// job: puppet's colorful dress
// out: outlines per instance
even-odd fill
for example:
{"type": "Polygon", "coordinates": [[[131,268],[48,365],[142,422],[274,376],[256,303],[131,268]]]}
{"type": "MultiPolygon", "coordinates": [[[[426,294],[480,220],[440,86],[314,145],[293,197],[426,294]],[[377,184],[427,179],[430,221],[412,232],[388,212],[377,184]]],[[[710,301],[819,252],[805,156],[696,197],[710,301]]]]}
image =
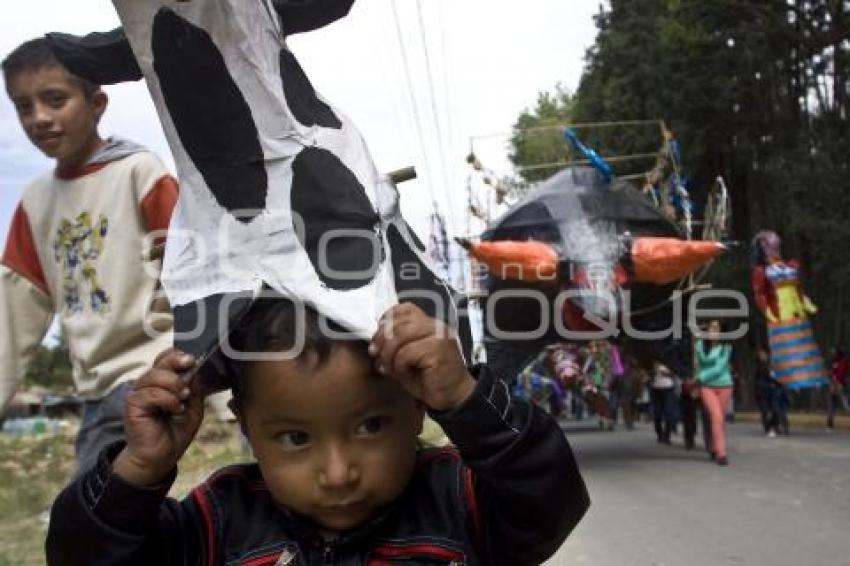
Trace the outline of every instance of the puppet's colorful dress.
{"type": "Polygon", "coordinates": [[[753,270],[753,285],[756,301],[760,311],[767,317],[770,352],[771,375],[782,385],[793,390],[828,384],[829,374],[822,355],[814,338],[809,315],[817,310],[802,291],[799,279],[799,265],[794,259],[786,262],[775,260],[764,265],[755,266],[753,270]]]}

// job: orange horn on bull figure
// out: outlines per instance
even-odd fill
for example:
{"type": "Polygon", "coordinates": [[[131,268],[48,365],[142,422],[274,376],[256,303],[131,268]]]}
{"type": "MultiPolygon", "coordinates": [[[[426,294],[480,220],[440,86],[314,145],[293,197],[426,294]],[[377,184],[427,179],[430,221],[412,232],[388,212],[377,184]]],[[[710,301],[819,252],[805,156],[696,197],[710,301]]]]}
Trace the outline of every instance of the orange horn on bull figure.
{"type": "Polygon", "coordinates": [[[634,276],[633,281],[658,284],[662,285],[676,281],[690,274],[728,249],[724,244],[714,241],[689,241],[672,238],[650,237],[635,237],[632,241],[630,253],[634,276]]]}
{"type": "Polygon", "coordinates": [[[537,241],[512,241],[508,240],[498,241],[482,241],[475,243],[465,239],[457,238],[458,243],[463,247],[477,260],[485,264],[492,275],[502,279],[520,280],[529,282],[552,281],[557,277],[559,260],[559,256],[556,250],[549,244],[537,241]]]}

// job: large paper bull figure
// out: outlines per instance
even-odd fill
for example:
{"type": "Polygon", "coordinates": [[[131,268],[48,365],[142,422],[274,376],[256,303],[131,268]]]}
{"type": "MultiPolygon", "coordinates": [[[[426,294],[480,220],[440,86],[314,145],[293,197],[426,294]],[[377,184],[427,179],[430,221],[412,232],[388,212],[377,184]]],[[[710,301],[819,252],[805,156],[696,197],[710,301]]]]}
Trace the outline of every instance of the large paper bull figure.
{"type": "MultiPolygon", "coordinates": [[[[625,182],[613,181],[597,168],[572,166],[537,186],[485,231],[478,242],[460,241],[489,271],[485,309],[485,342],[489,362],[508,375],[515,375],[541,348],[557,342],[629,335],[628,328],[654,333],[670,328],[674,312],[673,293],[681,287],[679,281],[724,251],[727,246],[715,241],[685,241],[679,227],[664,216],[645,196],[625,182]]],[[[689,357],[681,340],[642,341],[640,348],[681,372],[689,372],[689,357]]]]}
{"type": "Polygon", "coordinates": [[[400,215],[398,194],[392,182],[377,171],[363,139],[349,119],[317,94],[286,42],[288,35],[315,29],[346,15],[355,0],[114,0],[123,29],[81,37],[50,33],[49,37],[58,56],[74,72],[102,85],[142,78],[146,80],[175,159],[181,184],[180,198],[169,230],[161,280],[175,312],[176,345],[202,357],[217,346],[224,324],[242,308],[229,298],[265,287],[295,296],[364,338],[373,335],[380,315],[399,300],[412,299],[432,315],[458,323],[451,290],[428,268],[423,247],[400,215]]]}

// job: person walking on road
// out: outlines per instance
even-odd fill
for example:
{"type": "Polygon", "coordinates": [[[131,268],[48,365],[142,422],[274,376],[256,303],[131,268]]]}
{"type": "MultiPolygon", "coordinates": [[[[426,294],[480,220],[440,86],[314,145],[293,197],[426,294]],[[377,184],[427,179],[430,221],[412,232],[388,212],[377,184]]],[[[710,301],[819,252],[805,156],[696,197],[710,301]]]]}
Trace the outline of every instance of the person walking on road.
{"type": "Polygon", "coordinates": [[[653,378],[650,384],[650,398],[655,429],[658,443],[671,444],[671,434],[675,424],[675,381],[673,372],[665,365],[657,361],[654,366],[653,378]]]}
{"type": "Polygon", "coordinates": [[[841,348],[836,348],[833,358],[831,382],[829,388],[827,400],[827,430],[831,432],[834,428],[834,421],[839,403],[843,406],[844,410],[850,412],[850,403],[848,403],[847,386],[847,376],[850,371],[850,360],[841,348]]]}
{"type": "Polygon", "coordinates": [[[759,348],[756,355],[756,367],[754,375],[754,397],[760,413],[763,429],[766,436],[773,439],[779,432],[779,418],[775,398],[778,394],[774,390],[774,384],[770,374],[768,353],[765,349],[759,348]]]}
{"type": "Polygon", "coordinates": [[[682,381],[680,396],[681,416],[685,448],[690,451],[696,447],[695,441],[698,428],[697,424],[699,416],[702,423],[704,447],[710,455],[712,451],[711,445],[710,428],[708,414],[701,405],[699,383],[695,377],[690,377],[682,381]]]}
{"type": "Polygon", "coordinates": [[[730,362],[732,351],[731,344],[720,341],[720,333],[721,329],[719,320],[712,320],[709,324],[706,339],[699,339],[696,344],[698,368],[697,377],[701,385],[701,398],[704,408],[708,412],[711,426],[712,448],[712,457],[721,466],[729,465],[726,447],[726,428],[725,414],[731,400],[732,392],[732,378],[730,368],[730,362]]]}

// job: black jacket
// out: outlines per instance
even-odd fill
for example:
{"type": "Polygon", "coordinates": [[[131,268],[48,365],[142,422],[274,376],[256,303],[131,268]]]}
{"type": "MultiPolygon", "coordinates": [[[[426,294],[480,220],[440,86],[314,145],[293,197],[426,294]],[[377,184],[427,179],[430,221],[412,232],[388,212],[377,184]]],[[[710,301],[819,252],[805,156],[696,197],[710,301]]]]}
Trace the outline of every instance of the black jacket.
{"type": "Polygon", "coordinates": [[[554,419],[527,402],[510,399],[506,385],[483,374],[473,396],[461,407],[450,412],[433,414],[458,449],[422,449],[415,473],[402,497],[381,517],[331,543],[325,543],[307,520],[275,505],[255,464],[223,468],[181,502],[164,498],[174,478],[155,490],[132,487],[111,474],[111,462],[123,445],[113,445],[102,453],[99,464],[65,489],[53,505],[47,542],[48,565],[156,565],[345,565],[436,564],[509,565],[540,564],[556,551],[589,507],[588,494],[567,441],[554,419]]]}

